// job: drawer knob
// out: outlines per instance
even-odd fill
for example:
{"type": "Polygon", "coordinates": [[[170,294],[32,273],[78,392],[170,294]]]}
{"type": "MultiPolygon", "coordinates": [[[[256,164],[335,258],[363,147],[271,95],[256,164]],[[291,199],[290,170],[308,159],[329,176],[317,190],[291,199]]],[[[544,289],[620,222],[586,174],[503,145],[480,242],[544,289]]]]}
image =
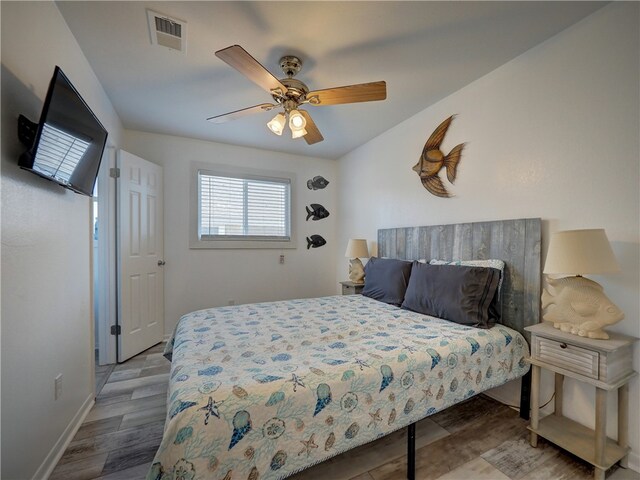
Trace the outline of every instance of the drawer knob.
{"type": "Polygon", "coordinates": [[[567,348],[567,344],[565,343],[560,343],[560,347],[561,349],[565,349],[567,348]]]}

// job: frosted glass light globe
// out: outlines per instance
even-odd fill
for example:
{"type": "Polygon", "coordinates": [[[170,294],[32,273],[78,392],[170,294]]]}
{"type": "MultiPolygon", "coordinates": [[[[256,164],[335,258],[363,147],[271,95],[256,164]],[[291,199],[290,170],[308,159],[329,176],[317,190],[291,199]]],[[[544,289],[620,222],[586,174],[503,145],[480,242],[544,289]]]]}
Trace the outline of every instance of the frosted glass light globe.
{"type": "Polygon", "coordinates": [[[294,131],[303,129],[306,125],[306,120],[302,114],[297,110],[293,109],[289,114],[289,123],[290,129],[294,131]]]}

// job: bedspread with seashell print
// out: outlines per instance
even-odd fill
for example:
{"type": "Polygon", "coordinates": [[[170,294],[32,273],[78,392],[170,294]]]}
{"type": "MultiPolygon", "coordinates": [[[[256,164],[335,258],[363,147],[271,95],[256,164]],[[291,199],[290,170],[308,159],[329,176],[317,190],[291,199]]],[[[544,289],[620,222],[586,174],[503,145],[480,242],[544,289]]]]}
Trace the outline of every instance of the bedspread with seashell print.
{"type": "Polygon", "coordinates": [[[178,479],[263,480],[283,478],[340,453],[380,437],[484,391],[526,374],[529,367],[523,359],[528,355],[528,346],[520,333],[499,324],[485,331],[404,310],[358,295],[348,295],[221,307],[193,312],[181,318],[164,352],[172,361],[164,436],[147,479],[178,479]]]}

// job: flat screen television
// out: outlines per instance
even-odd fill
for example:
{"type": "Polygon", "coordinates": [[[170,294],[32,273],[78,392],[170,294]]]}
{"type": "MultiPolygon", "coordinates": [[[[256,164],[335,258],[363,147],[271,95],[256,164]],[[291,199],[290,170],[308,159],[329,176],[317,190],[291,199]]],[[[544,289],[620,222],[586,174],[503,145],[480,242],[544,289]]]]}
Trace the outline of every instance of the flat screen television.
{"type": "Polygon", "coordinates": [[[19,158],[19,166],[49,180],[53,181],[77,193],[92,196],[93,191],[108,133],[60,68],[56,66],[47,94],[32,146],[19,158]]]}

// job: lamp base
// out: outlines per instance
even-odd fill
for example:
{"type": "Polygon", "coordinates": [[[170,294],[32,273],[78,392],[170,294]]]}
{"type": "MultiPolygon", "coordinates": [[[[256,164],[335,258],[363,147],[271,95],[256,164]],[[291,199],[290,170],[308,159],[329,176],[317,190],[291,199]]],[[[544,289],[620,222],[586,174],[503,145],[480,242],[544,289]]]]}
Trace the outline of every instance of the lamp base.
{"type": "Polygon", "coordinates": [[[363,284],[365,275],[364,271],[364,267],[360,259],[354,258],[349,261],[349,280],[355,284],[363,284]]]}
{"type": "Polygon", "coordinates": [[[608,339],[609,335],[602,328],[616,323],[624,319],[624,313],[604,294],[602,286],[596,282],[580,276],[555,279],[547,277],[547,283],[551,290],[544,289],[542,295],[543,320],[553,322],[555,328],[580,336],[596,339],[608,339]]]}

